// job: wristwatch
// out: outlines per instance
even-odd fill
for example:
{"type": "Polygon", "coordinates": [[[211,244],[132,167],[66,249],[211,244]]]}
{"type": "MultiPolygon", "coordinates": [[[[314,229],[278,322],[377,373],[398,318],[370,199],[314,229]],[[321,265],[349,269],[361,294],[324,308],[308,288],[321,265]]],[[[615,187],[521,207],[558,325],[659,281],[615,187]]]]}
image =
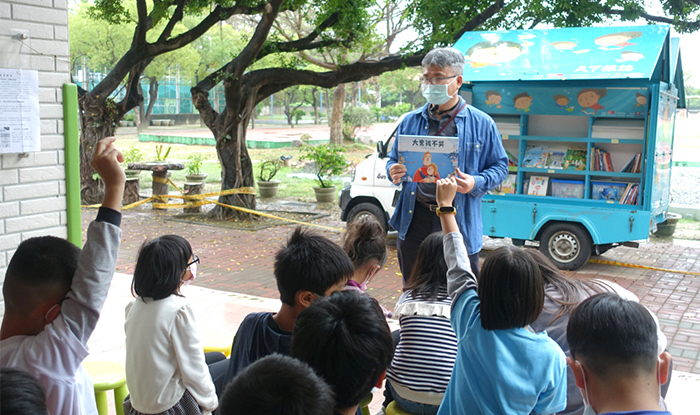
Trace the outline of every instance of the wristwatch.
{"type": "Polygon", "coordinates": [[[451,213],[454,215],[456,215],[456,208],[453,206],[441,206],[436,209],[436,213],[438,217],[439,215],[440,217],[441,213],[451,213]]]}

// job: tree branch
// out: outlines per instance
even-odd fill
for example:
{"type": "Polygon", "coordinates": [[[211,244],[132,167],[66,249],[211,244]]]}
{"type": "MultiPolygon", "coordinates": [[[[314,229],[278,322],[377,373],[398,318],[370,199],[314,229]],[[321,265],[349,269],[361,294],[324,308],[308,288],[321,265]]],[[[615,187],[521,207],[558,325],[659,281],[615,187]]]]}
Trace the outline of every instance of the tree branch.
{"type": "MultiPolygon", "coordinates": [[[[283,52],[293,52],[312,49],[329,46],[337,45],[348,42],[349,40],[344,41],[338,40],[329,40],[317,42],[312,42],[317,38],[327,29],[331,27],[337,23],[339,17],[339,13],[335,12],[322,22],[312,31],[306,36],[295,41],[281,42],[273,42],[265,44],[256,58],[257,61],[272,53],[283,52]]],[[[290,38],[285,36],[288,40],[290,38]]]]}
{"type": "Polygon", "coordinates": [[[157,41],[158,42],[165,42],[170,36],[176,24],[183,19],[183,13],[186,0],[178,0],[176,8],[166,26],[163,30],[157,41]]]}
{"type": "Polygon", "coordinates": [[[138,19],[137,26],[135,30],[134,35],[132,42],[131,48],[137,47],[141,47],[146,44],[146,34],[150,27],[151,26],[147,12],[147,8],[144,0],[137,0],[137,13],[138,19]]]}
{"type": "Polygon", "coordinates": [[[498,0],[478,15],[465,24],[457,33],[453,36],[453,40],[456,41],[465,33],[468,31],[472,31],[477,28],[484,23],[498,12],[503,6],[505,0],[498,0]]]}

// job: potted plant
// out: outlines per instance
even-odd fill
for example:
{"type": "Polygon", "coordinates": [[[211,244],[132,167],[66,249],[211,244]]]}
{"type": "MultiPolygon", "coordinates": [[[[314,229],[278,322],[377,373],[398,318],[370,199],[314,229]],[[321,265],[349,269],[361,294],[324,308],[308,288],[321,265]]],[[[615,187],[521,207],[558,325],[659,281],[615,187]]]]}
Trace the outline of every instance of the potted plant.
{"type": "Polygon", "coordinates": [[[262,162],[260,166],[260,172],[258,176],[258,185],[260,196],[263,198],[268,198],[276,196],[280,182],[279,180],[273,180],[273,179],[282,166],[282,161],[279,159],[270,159],[262,162]]]}
{"type": "Polygon", "coordinates": [[[205,160],[205,156],[200,153],[194,153],[189,156],[188,160],[185,164],[186,170],[186,174],[185,176],[188,183],[203,183],[206,179],[208,175],[202,172],[203,161],[205,160]]]}
{"type": "Polygon", "coordinates": [[[349,165],[343,154],[345,150],[344,147],[328,144],[314,146],[306,145],[301,148],[300,160],[310,161],[314,163],[314,170],[319,186],[314,188],[318,202],[333,202],[335,195],[336,187],[332,185],[329,176],[341,174],[349,165]]]}
{"type": "Polygon", "coordinates": [[[130,163],[134,163],[142,161],[145,155],[139,148],[134,147],[130,147],[122,152],[124,159],[123,165],[125,168],[125,172],[127,179],[131,179],[138,178],[141,172],[140,170],[132,170],[127,168],[130,163]]]}

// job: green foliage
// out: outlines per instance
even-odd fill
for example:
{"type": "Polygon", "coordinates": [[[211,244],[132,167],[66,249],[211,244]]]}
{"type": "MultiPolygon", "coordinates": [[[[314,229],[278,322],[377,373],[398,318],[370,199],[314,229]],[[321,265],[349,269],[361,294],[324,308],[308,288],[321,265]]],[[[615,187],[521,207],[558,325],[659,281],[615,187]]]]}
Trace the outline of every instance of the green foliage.
{"type": "Polygon", "coordinates": [[[160,144],[155,146],[156,154],[155,162],[156,161],[160,161],[165,162],[171,150],[171,146],[169,146],[164,154],[162,153],[164,145],[160,144]]]}
{"type": "Polygon", "coordinates": [[[304,117],[306,114],[307,113],[303,110],[299,109],[295,109],[293,112],[293,117],[295,121],[296,124],[298,124],[300,119],[304,117]]]}
{"type": "Polygon", "coordinates": [[[371,125],[375,121],[375,116],[372,111],[373,110],[363,107],[346,107],[343,114],[343,136],[345,140],[353,140],[361,128],[371,125]]]}
{"type": "Polygon", "coordinates": [[[275,176],[278,172],[282,166],[282,161],[278,158],[276,159],[271,159],[263,161],[260,165],[260,172],[258,177],[259,181],[271,181],[275,176]]]}
{"type": "Polygon", "coordinates": [[[139,148],[133,146],[121,152],[124,158],[124,165],[128,165],[130,163],[134,163],[139,162],[143,160],[145,156],[144,152],[139,148]]]}
{"type": "Polygon", "coordinates": [[[205,154],[199,153],[194,153],[188,156],[188,161],[185,163],[187,174],[200,174],[202,171],[203,162],[206,158],[205,154]]]}
{"type": "Polygon", "coordinates": [[[300,160],[314,162],[314,171],[321,188],[332,187],[328,180],[328,176],[341,174],[347,168],[349,163],[344,156],[345,149],[342,147],[328,144],[314,146],[310,145],[304,145],[300,150],[300,160]],[[324,177],[327,180],[324,182],[324,177]]]}

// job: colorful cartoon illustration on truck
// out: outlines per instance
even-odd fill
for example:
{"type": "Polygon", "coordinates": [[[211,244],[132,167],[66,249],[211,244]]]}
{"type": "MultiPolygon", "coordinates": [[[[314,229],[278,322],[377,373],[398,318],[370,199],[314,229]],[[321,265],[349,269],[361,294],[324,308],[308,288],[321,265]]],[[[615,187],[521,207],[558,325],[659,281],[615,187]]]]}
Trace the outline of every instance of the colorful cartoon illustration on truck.
{"type": "Polygon", "coordinates": [[[496,106],[496,108],[501,109],[502,107],[503,106],[499,104],[502,102],[502,96],[499,92],[492,90],[490,90],[485,92],[486,99],[485,103],[490,107],[496,106]]]}
{"type": "Polygon", "coordinates": [[[530,111],[530,107],[532,104],[532,97],[526,92],[518,94],[513,98],[514,105],[518,112],[521,110],[527,113],[530,111]]]}
{"type": "Polygon", "coordinates": [[[569,98],[565,95],[558,94],[553,96],[554,101],[555,101],[557,106],[561,109],[566,110],[567,112],[571,112],[575,109],[574,108],[573,106],[567,106],[570,102],[569,98]]]}
{"type": "Polygon", "coordinates": [[[573,41],[554,41],[556,42],[551,42],[550,45],[554,48],[558,50],[573,50],[577,45],[577,43],[573,41]]]}
{"type": "Polygon", "coordinates": [[[473,68],[480,68],[488,66],[495,66],[512,61],[518,58],[523,52],[522,46],[518,43],[510,41],[502,41],[490,42],[486,41],[477,43],[468,50],[465,55],[465,62],[469,64],[473,68]]]}
{"type": "Polygon", "coordinates": [[[599,100],[607,95],[606,89],[594,89],[590,88],[586,89],[583,89],[577,93],[577,100],[580,106],[584,108],[580,111],[588,115],[593,115],[597,114],[598,110],[604,109],[605,107],[599,104],[599,100]],[[588,110],[590,109],[594,110],[592,114],[588,110]]]}
{"type": "Polygon", "coordinates": [[[619,32],[606,35],[596,38],[595,43],[602,50],[617,50],[622,49],[628,46],[636,45],[636,43],[629,43],[629,39],[630,40],[641,37],[643,32],[637,31],[629,31],[627,32],[619,32]]]}
{"type": "Polygon", "coordinates": [[[644,106],[646,106],[648,98],[643,94],[639,93],[635,93],[636,101],[634,105],[637,107],[644,106]]]}
{"type": "Polygon", "coordinates": [[[642,53],[629,51],[622,51],[621,53],[621,57],[620,59],[616,59],[617,62],[637,62],[645,57],[642,53]]]}

